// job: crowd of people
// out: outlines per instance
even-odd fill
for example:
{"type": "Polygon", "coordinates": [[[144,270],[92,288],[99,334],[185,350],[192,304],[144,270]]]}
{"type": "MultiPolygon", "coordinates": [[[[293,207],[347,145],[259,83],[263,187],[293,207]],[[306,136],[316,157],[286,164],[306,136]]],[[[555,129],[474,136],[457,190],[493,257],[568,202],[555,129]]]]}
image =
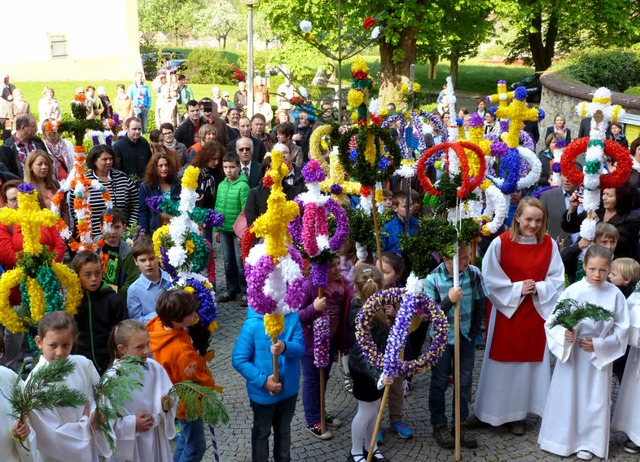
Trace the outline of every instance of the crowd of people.
{"type": "MultiPolygon", "coordinates": [[[[103,236],[106,205],[99,195],[90,195],[92,236],[106,241],[100,252],[70,253],[55,227],[41,227],[41,239],[61,262],[67,252],[85,293],[75,318],[61,312],[47,314],[40,323],[35,342],[42,353],[33,371],[58,358],[69,358],[77,367],[67,384],[85,393],[124,356],[134,355],[146,362],[143,390],[131,398],[127,414],[115,422],[116,448],[112,455],[94,426],[93,403],[84,410],[51,409],[0,427],[0,453],[2,460],[19,460],[19,445],[11,440],[28,438],[42,460],[63,460],[72,450],[86,459],[199,461],[205,452],[203,421],[187,421],[184,410],[165,398],[171,384],[189,379],[214,388],[213,375],[186,332],[196,317],[197,301],[188,291],[168,290],[173,282],[160,265],[150,237],[168,218],[149,205],[150,197],[180,198],[180,178],[189,164],[199,168],[197,206],[224,214],[222,227],[203,226],[204,239],[223,253],[225,284],[218,284],[217,303],[236,300],[247,307],[247,290],[240,245],[244,230],[266,211],[270,189],[262,181],[271,164],[270,151],[280,150],[289,169],[282,186],[289,201],[307,189],[300,170],[309,162],[311,133],[318,127],[333,120],[333,103],[323,102],[317,112],[309,102],[295,104],[300,94],[289,78],[272,94],[263,78],[256,81],[253,117],[247,117],[247,88],[243,81],[232,99],[213,86],[210,96],[197,101],[184,75],[162,74],[149,87],[139,72],[128,89],[118,84],[118,94],[111,103],[105,88],[79,88],[88,102],[88,117],[107,119],[118,113],[124,126],[113,145],[95,145],[86,156],[87,177],[109,189],[114,205],[109,233],[103,236]],[[128,244],[122,237],[126,229],[138,224],[147,236],[128,244]],[[147,133],[152,98],[156,98],[156,128],[147,133]],[[180,428],[173,457],[168,442],[176,433],[176,422],[180,428]]],[[[432,369],[428,400],[433,436],[440,447],[454,449],[454,422],[448,421],[445,395],[453,369],[454,305],[460,303],[461,370],[461,442],[465,449],[479,445],[471,430],[504,424],[515,436],[525,434],[528,413],[543,417],[538,443],[546,452],[585,459],[608,456],[610,426],[629,434],[624,450],[640,454],[640,435],[635,396],[640,388],[636,347],[629,337],[640,270],[638,247],[640,227],[639,181],[640,138],[631,143],[634,172],[623,186],[604,190],[594,242],[579,238],[580,223],[584,220],[580,188],[564,177],[560,186],[549,188],[551,154],[558,141],[570,142],[572,135],[560,113],[545,130],[545,149],[538,155],[546,169],[535,187],[511,194],[508,218],[499,233],[482,241],[473,255],[471,243],[461,243],[457,264],[445,256],[427,278],[424,292],[439,305],[451,324],[443,356],[432,369]],[[605,321],[584,320],[573,330],[554,324],[556,305],[566,299],[599,304],[612,315],[605,321]],[[470,410],[471,378],[477,349],[485,349],[473,414],[470,410]],[[610,421],[610,387],[612,373],[621,381],[618,405],[610,421]],[[459,287],[453,287],[453,267],[459,268],[459,287]],[[558,358],[552,375],[551,356],[558,358]],[[470,263],[478,257],[483,263],[477,267],[470,263]]],[[[253,413],[252,460],[268,461],[271,427],[274,435],[273,456],[276,461],[290,461],[291,425],[302,375],[302,405],[308,434],[325,441],[333,437],[329,428],[344,424],[329,412],[321,416],[319,368],[314,364],[314,320],[328,313],[331,355],[344,378],[345,389],[356,398],[349,461],[364,462],[373,439],[374,461],[387,461],[380,450],[383,434],[373,434],[383,386],[390,386],[389,413],[390,428],[402,438],[414,437],[405,417],[404,396],[412,391],[412,377],[385,378],[368,360],[354,336],[356,316],[368,299],[383,288],[404,286],[410,269],[411,256],[403,254],[399,237],[418,234],[421,218],[434,214],[419,183],[392,178],[384,191],[383,252],[375,262],[372,248],[365,259],[349,244],[330,262],[328,284],[320,297],[308,278],[299,311],[285,316],[285,331],[274,344],[264,334],[263,316],[249,309],[232,354],[232,366],[245,378],[253,413]],[[279,381],[272,374],[272,354],[278,356],[279,381]]],[[[38,106],[39,125],[6,75],[1,99],[0,121],[9,133],[0,149],[1,207],[17,208],[18,186],[27,181],[36,187],[42,209],[50,206],[54,194],[73,169],[73,146],[59,134],[61,111],[52,86],[46,86],[38,106]]],[[[5,271],[14,267],[23,244],[20,226],[0,224],[0,264],[5,271]]],[[[14,377],[24,356],[23,336],[4,329],[4,353],[0,378],[14,377]]],[[[385,305],[373,321],[372,339],[383,350],[399,307],[385,305]]],[[[417,323],[403,352],[406,360],[418,357],[431,332],[428,323],[417,323]]],[[[500,133],[500,124],[480,100],[475,109],[485,120],[485,133],[500,133]]],[[[451,120],[445,91],[433,113],[449,126],[451,120]]],[[[623,125],[611,123],[609,138],[628,148],[623,125]]],[[[431,122],[424,139],[428,148],[443,141],[437,126],[431,122]]],[[[75,224],[72,191],[61,216],[72,228],[75,224]]],[[[465,131],[469,113],[463,107],[457,115],[465,131]]],[[[215,269],[206,269],[208,279],[215,284],[215,269]]],[[[12,294],[11,305],[20,305],[19,294],[12,294]]],[[[539,127],[524,127],[535,137],[539,127]]],[[[0,396],[0,410],[6,410],[6,399],[0,396]]],[[[329,380],[332,361],[322,375],[329,380]]],[[[355,196],[344,207],[356,206],[355,196]]]]}

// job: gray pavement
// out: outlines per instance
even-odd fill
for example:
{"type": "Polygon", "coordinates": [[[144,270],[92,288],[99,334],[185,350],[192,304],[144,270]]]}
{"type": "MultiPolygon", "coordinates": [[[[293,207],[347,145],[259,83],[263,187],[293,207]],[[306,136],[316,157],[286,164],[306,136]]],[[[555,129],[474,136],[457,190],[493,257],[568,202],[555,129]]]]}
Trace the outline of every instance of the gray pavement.
{"type": "MultiPolygon", "coordinates": [[[[226,388],[223,398],[231,418],[229,424],[217,426],[216,431],[220,460],[224,462],[251,462],[251,432],[252,416],[244,380],[231,366],[231,354],[236,337],[244,320],[246,309],[235,302],[218,305],[218,321],[220,328],[214,335],[213,344],[217,353],[211,365],[216,383],[226,388]]],[[[326,390],[327,410],[344,423],[341,428],[331,430],[335,438],[323,442],[305,430],[302,404],[299,397],[292,425],[292,461],[347,461],[350,445],[350,425],[357,408],[356,399],[343,388],[343,377],[339,365],[335,364],[326,390]]],[[[429,373],[414,377],[414,389],[404,402],[405,420],[415,434],[413,439],[403,440],[390,429],[386,412],[382,427],[385,441],[380,450],[392,462],[432,461],[455,461],[454,451],[440,448],[431,434],[428,405],[429,373]]],[[[542,451],[537,444],[540,421],[535,415],[527,418],[527,433],[520,437],[512,435],[503,427],[476,430],[472,432],[479,442],[478,448],[473,450],[462,450],[462,461],[558,461],[564,459],[542,451]]],[[[612,432],[609,456],[610,460],[635,461],[640,460],[640,455],[630,455],[623,451],[624,434],[612,432]]],[[[224,288],[222,255],[219,246],[216,250],[218,288],[224,288]]],[[[483,351],[477,351],[474,373],[474,392],[480,370],[483,351]]],[[[214,461],[210,447],[204,460],[214,461]]],[[[447,403],[451,403],[452,388],[448,393],[447,403]]],[[[614,396],[618,384],[614,379],[614,396]]],[[[577,460],[574,456],[565,460],[577,460]]]]}

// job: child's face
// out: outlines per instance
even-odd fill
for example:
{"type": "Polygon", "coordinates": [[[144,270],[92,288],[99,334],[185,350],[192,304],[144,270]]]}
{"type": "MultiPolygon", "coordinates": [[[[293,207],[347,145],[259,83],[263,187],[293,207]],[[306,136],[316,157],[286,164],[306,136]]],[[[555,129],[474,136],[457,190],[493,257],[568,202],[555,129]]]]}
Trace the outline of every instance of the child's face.
{"type": "Polygon", "coordinates": [[[383,202],[384,207],[385,211],[388,210],[394,210],[394,208],[391,195],[387,197],[384,197],[383,202]]]}
{"type": "Polygon", "coordinates": [[[60,330],[49,330],[42,339],[38,334],[35,339],[38,349],[41,350],[42,354],[47,361],[51,361],[59,359],[66,359],[71,353],[72,348],[75,341],[74,335],[72,331],[68,329],[64,329],[60,330]]]}
{"type": "Polygon", "coordinates": [[[239,177],[240,167],[237,163],[233,162],[223,162],[223,168],[225,176],[229,181],[234,181],[239,177]]]}
{"type": "Polygon", "coordinates": [[[123,357],[128,356],[136,356],[146,361],[150,353],[150,340],[148,332],[142,331],[136,331],[130,338],[127,345],[122,344],[118,344],[117,348],[119,352],[123,357]]]}
{"type": "Polygon", "coordinates": [[[411,213],[413,216],[417,216],[419,214],[420,210],[420,202],[416,201],[411,203],[411,213]]]}
{"type": "Polygon", "coordinates": [[[395,269],[388,263],[383,258],[382,263],[383,277],[384,287],[387,288],[396,286],[398,280],[400,275],[396,273],[395,269]]]}
{"type": "Polygon", "coordinates": [[[339,281],[341,278],[341,273],[340,260],[339,258],[335,258],[331,261],[329,269],[329,281],[339,281]]]}
{"type": "Polygon", "coordinates": [[[399,205],[394,205],[394,209],[393,209],[397,216],[403,220],[407,217],[407,206],[405,198],[401,198],[398,204],[399,205]]]}
{"type": "Polygon", "coordinates": [[[630,280],[623,277],[618,268],[612,266],[608,278],[611,283],[617,286],[627,286],[630,284],[630,280]]]}
{"type": "Polygon", "coordinates": [[[111,226],[111,230],[108,235],[105,236],[105,242],[110,246],[114,247],[118,247],[120,242],[120,238],[121,238],[125,230],[123,222],[113,222],[111,226]]]}
{"type": "Polygon", "coordinates": [[[621,129],[616,125],[611,125],[610,129],[612,134],[617,136],[618,135],[621,133],[621,129]]]}
{"type": "Polygon", "coordinates": [[[160,274],[158,257],[154,254],[150,253],[148,254],[143,254],[138,256],[135,260],[136,265],[144,276],[153,281],[157,279],[160,274]]]}
{"type": "Polygon", "coordinates": [[[83,265],[80,269],[78,273],[78,277],[84,290],[87,290],[92,292],[98,290],[102,282],[102,269],[101,264],[97,263],[90,262],[83,265]]]}
{"type": "MultiPolygon", "coordinates": [[[[458,258],[459,274],[467,270],[471,261],[471,249],[468,245],[463,247],[459,248],[458,258]]],[[[453,275],[453,259],[449,259],[445,258],[445,265],[449,273],[453,275]]]]}
{"type": "Polygon", "coordinates": [[[595,242],[595,244],[602,246],[608,249],[609,249],[613,254],[615,250],[617,245],[617,240],[614,238],[610,236],[599,236],[601,237],[596,237],[595,242]]]}
{"type": "Polygon", "coordinates": [[[589,258],[588,262],[583,263],[583,267],[588,282],[593,285],[600,285],[606,281],[607,277],[610,272],[610,264],[608,260],[602,257],[596,257],[589,258]]]}
{"type": "Polygon", "coordinates": [[[182,321],[178,322],[173,322],[172,324],[172,328],[175,329],[186,329],[192,325],[193,325],[197,317],[197,316],[196,312],[193,312],[185,317],[182,321]]]}

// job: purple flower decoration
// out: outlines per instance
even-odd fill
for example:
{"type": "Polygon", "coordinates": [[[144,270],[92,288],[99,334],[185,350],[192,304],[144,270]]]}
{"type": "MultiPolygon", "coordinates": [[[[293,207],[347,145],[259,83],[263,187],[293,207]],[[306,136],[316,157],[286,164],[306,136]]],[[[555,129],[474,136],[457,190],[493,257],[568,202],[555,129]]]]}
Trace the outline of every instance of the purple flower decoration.
{"type": "Polygon", "coordinates": [[[329,241],[329,246],[332,252],[339,252],[345,242],[349,232],[349,224],[347,215],[344,209],[340,206],[338,202],[331,198],[330,197],[325,204],[326,211],[334,216],[336,224],[336,231],[329,241]]]}
{"type": "Polygon", "coordinates": [[[106,145],[111,146],[112,146],[113,139],[113,135],[108,135],[105,139],[105,141],[106,145]]]}
{"type": "Polygon", "coordinates": [[[265,282],[268,277],[275,269],[275,265],[269,255],[263,255],[254,266],[245,265],[246,278],[247,282],[247,289],[248,303],[251,308],[258,313],[264,315],[273,313],[277,306],[276,302],[268,296],[264,294],[263,290],[265,282]]]}
{"type": "Polygon", "coordinates": [[[163,199],[163,195],[158,195],[156,196],[151,196],[147,198],[146,198],[145,202],[147,206],[151,211],[155,213],[159,213],[161,212],[160,205],[163,199]]]}
{"type": "Polygon", "coordinates": [[[204,222],[207,226],[214,228],[215,227],[221,227],[224,223],[224,214],[219,213],[212,209],[210,209],[205,217],[204,222]]]}
{"type": "MultiPolygon", "coordinates": [[[[489,108],[489,110],[490,114],[495,117],[495,114],[498,108],[498,106],[496,105],[494,105],[489,108]]],[[[490,97],[487,97],[488,101],[489,103],[490,101],[490,97]]]]}
{"type": "Polygon", "coordinates": [[[35,190],[35,186],[31,183],[23,183],[19,185],[18,186],[17,188],[20,193],[32,194],[31,193],[35,190]]]}
{"type": "Polygon", "coordinates": [[[514,98],[519,101],[525,101],[527,97],[528,94],[526,89],[524,86],[520,86],[515,89],[514,94],[514,98]]]}
{"type": "Polygon", "coordinates": [[[119,115],[116,113],[114,113],[112,117],[112,119],[114,122],[114,126],[116,126],[120,125],[119,115]]]}
{"type": "Polygon", "coordinates": [[[326,177],[326,175],[318,161],[312,158],[305,166],[302,170],[302,175],[306,184],[310,183],[319,182],[323,181],[326,177]]]}
{"type": "Polygon", "coordinates": [[[493,141],[490,146],[491,154],[496,157],[500,158],[504,157],[507,153],[509,148],[508,148],[507,144],[501,141],[493,141]]]}
{"type": "Polygon", "coordinates": [[[392,378],[398,377],[400,374],[401,366],[400,353],[406,345],[407,337],[413,314],[417,311],[417,300],[414,294],[405,293],[404,297],[387,340],[387,344],[384,356],[384,363],[383,372],[385,376],[392,378]]]}
{"type": "Polygon", "coordinates": [[[198,299],[200,306],[197,311],[199,318],[199,323],[206,328],[217,318],[217,306],[210,290],[207,289],[202,282],[194,278],[188,278],[185,284],[194,288],[194,296],[198,299]]]}
{"type": "Polygon", "coordinates": [[[542,193],[543,193],[554,188],[553,186],[544,186],[536,191],[533,195],[536,199],[539,199],[542,193]]]}
{"type": "Polygon", "coordinates": [[[553,162],[551,168],[554,173],[560,173],[561,171],[561,164],[558,162],[553,162]]]}
{"type": "Polygon", "coordinates": [[[320,316],[314,320],[313,324],[314,364],[316,368],[323,368],[329,365],[330,334],[329,318],[326,310],[324,310],[320,316]]]}
{"type": "Polygon", "coordinates": [[[562,139],[557,141],[556,140],[556,144],[555,142],[556,149],[561,149],[565,148],[567,144],[566,145],[566,140],[562,139]]]}
{"type": "Polygon", "coordinates": [[[91,137],[93,145],[94,146],[96,146],[100,144],[98,136],[93,136],[91,137]]]}
{"type": "Polygon", "coordinates": [[[503,133],[508,131],[509,127],[509,121],[507,120],[500,120],[500,132],[503,133]]]}
{"type": "Polygon", "coordinates": [[[499,80],[498,83],[498,85],[506,85],[506,80],[499,80]]]}
{"type": "Polygon", "coordinates": [[[177,273],[175,269],[171,264],[168,257],[167,253],[167,249],[163,246],[160,248],[161,258],[161,265],[163,269],[167,272],[172,279],[176,279],[177,277],[177,273]]]}
{"type": "MultiPolygon", "coordinates": [[[[305,279],[301,277],[288,284],[287,289],[287,293],[285,297],[285,303],[291,307],[300,307],[304,301],[306,294],[304,287],[304,283],[305,279]]],[[[299,266],[302,266],[301,262],[299,266]]]]}
{"type": "Polygon", "coordinates": [[[330,193],[336,195],[338,195],[342,193],[343,189],[341,185],[337,184],[332,184],[330,189],[330,193]]]}
{"type": "Polygon", "coordinates": [[[304,208],[302,202],[297,198],[294,199],[299,206],[300,212],[293,220],[289,222],[288,226],[288,230],[291,235],[293,242],[297,244],[302,244],[302,222],[303,210],[304,208]]]}
{"type": "Polygon", "coordinates": [[[484,121],[481,115],[476,112],[474,112],[470,117],[468,124],[471,128],[475,128],[480,127],[484,125],[484,121]]]}
{"type": "Polygon", "coordinates": [[[535,144],[531,135],[527,132],[523,130],[522,130],[519,135],[519,139],[521,146],[522,146],[530,150],[535,152],[535,144]]]}
{"type": "Polygon", "coordinates": [[[354,165],[357,159],[357,151],[356,149],[352,149],[349,154],[350,158],[350,160],[354,165]]]}
{"type": "Polygon", "coordinates": [[[311,268],[310,273],[314,287],[326,287],[328,284],[328,278],[330,263],[330,261],[325,261],[316,263],[312,262],[310,265],[311,268]]]}
{"type": "Polygon", "coordinates": [[[511,194],[517,190],[517,183],[520,177],[519,173],[520,171],[520,158],[518,150],[515,148],[509,148],[506,156],[500,161],[500,177],[505,179],[500,190],[505,194],[511,194]]]}

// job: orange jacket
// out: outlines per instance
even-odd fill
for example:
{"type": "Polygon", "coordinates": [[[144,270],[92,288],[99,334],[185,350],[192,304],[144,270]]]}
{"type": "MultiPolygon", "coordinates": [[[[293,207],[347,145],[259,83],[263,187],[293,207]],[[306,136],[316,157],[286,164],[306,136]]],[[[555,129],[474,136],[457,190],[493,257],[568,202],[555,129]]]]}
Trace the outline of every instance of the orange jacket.
{"type": "MultiPolygon", "coordinates": [[[[173,384],[188,380],[193,381],[201,385],[213,388],[215,383],[211,372],[202,358],[193,346],[188,332],[181,329],[166,330],[161,320],[156,316],[146,324],[150,337],[150,346],[154,360],[163,365],[173,384]]],[[[177,415],[178,419],[186,419],[185,407],[180,406],[177,415]]]]}

